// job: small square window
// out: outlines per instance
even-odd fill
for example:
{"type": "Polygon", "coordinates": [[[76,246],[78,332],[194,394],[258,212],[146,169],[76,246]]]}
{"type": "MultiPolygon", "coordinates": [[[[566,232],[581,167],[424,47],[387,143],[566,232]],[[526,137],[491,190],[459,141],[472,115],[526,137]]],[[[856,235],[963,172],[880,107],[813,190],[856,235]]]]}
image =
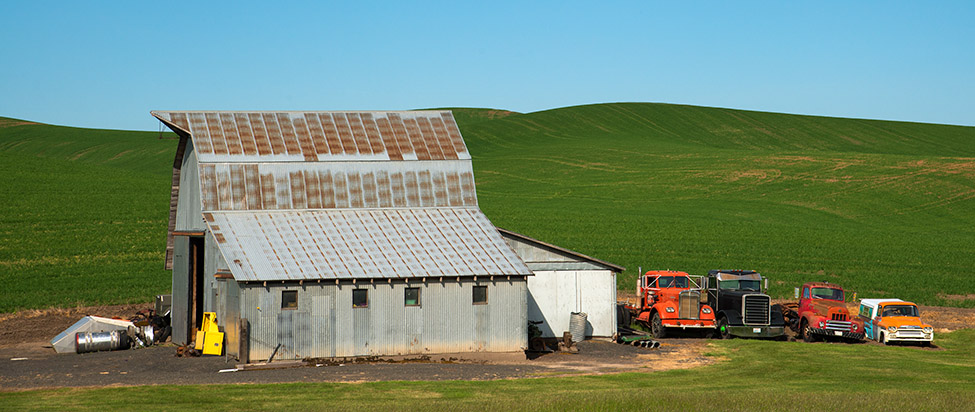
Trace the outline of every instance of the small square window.
{"type": "Polygon", "coordinates": [[[352,291],[353,303],[353,308],[364,308],[368,307],[368,289],[355,289],[352,291]]]}
{"type": "Polygon", "coordinates": [[[282,292],[281,309],[296,309],[298,305],[297,296],[297,291],[289,291],[287,290],[282,292]]]}
{"type": "Polygon", "coordinates": [[[405,306],[420,306],[420,288],[405,288],[404,301],[405,306]]]}
{"type": "Polygon", "coordinates": [[[473,304],[477,305],[478,304],[487,304],[488,302],[487,290],[487,286],[473,286],[473,304]]]}

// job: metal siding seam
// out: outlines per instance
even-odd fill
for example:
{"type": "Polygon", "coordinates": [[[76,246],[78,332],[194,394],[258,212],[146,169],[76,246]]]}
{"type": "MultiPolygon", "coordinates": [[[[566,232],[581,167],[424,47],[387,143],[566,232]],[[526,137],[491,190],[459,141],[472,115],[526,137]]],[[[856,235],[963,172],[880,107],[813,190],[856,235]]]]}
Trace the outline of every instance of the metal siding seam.
{"type": "Polygon", "coordinates": [[[419,201],[421,207],[432,207],[436,204],[433,198],[433,191],[430,171],[426,170],[419,170],[417,173],[417,179],[419,190],[419,201]]]}
{"type": "Polygon", "coordinates": [[[346,118],[349,124],[349,127],[352,133],[360,154],[373,154],[372,146],[368,139],[358,113],[347,113],[346,118]]]}
{"type": "Polygon", "coordinates": [[[430,154],[430,158],[433,160],[442,160],[446,159],[444,152],[436,138],[435,133],[428,119],[421,116],[414,117],[420,131],[420,135],[430,154]]]}
{"type": "Polygon", "coordinates": [[[245,164],[244,167],[245,174],[244,179],[246,205],[245,209],[250,210],[259,210],[262,206],[262,193],[263,191],[260,180],[259,168],[257,164],[245,164]]]}
{"type": "Polygon", "coordinates": [[[218,116],[214,113],[205,113],[203,116],[206,123],[206,130],[208,131],[212,144],[213,142],[214,155],[219,156],[223,155],[224,156],[228,154],[228,146],[221,129],[218,116]]]}
{"type": "Polygon", "coordinates": [[[308,170],[304,172],[305,186],[305,195],[308,209],[321,209],[323,205],[321,193],[321,185],[318,173],[313,170],[308,170]]]}
{"type": "MultiPolygon", "coordinates": [[[[367,139],[370,143],[372,153],[377,154],[386,154],[387,150],[380,134],[372,113],[361,113],[360,117],[367,139]]],[[[386,155],[388,160],[388,153],[387,155],[386,155]]]]}
{"type": "Polygon", "coordinates": [[[327,141],[326,140],[323,127],[318,116],[312,113],[306,113],[304,114],[306,126],[308,128],[312,144],[315,149],[316,159],[320,159],[321,155],[330,153],[327,141]]]}
{"type": "Polygon", "coordinates": [[[362,172],[363,200],[363,206],[366,208],[375,208],[379,207],[378,194],[378,189],[374,171],[362,172]]]}
{"type": "Polygon", "coordinates": [[[289,115],[284,113],[277,113],[275,117],[279,128],[281,131],[281,136],[285,146],[286,152],[288,155],[297,156],[302,156],[302,158],[307,160],[303,154],[303,148],[297,137],[292,121],[289,115]]]}
{"type": "Polygon", "coordinates": [[[415,152],[417,160],[431,160],[432,158],[430,151],[423,138],[415,119],[409,118],[404,118],[403,121],[407,135],[415,152]]]}
{"type": "Polygon", "coordinates": [[[376,193],[378,201],[378,206],[381,208],[388,208],[392,206],[392,198],[389,171],[385,170],[380,170],[376,172],[376,193]]]}
{"type": "Polygon", "coordinates": [[[228,166],[230,178],[230,193],[227,194],[231,201],[231,207],[228,209],[237,210],[246,210],[247,207],[246,196],[247,189],[245,183],[245,176],[243,164],[229,164],[228,166]]]}
{"type": "Polygon", "coordinates": [[[336,207],[332,176],[330,170],[326,169],[319,169],[318,174],[320,188],[320,192],[322,207],[328,209],[334,208],[336,207]]]}
{"type": "MultiPolygon", "coordinates": [[[[326,137],[326,141],[330,150],[330,154],[335,155],[340,155],[347,152],[338,131],[333,118],[331,114],[325,113],[319,114],[319,119],[322,125],[326,137]]],[[[351,152],[354,153],[354,147],[352,148],[351,152]]]]}
{"type": "Polygon", "coordinates": [[[267,129],[264,124],[263,117],[258,113],[246,113],[235,117],[238,121],[238,126],[244,121],[252,131],[255,141],[258,156],[270,158],[273,153],[267,129]]]}
{"type": "Polygon", "coordinates": [[[351,128],[349,127],[348,120],[345,114],[339,113],[334,113],[332,117],[341,142],[346,154],[358,155],[362,154],[362,150],[358,146],[352,134],[351,128]]]}
{"type": "Polygon", "coordinates": [[[444,158],[449,160],[458,159],[457,152],[446,129],[446,127],[443,121],[440,117],[433,117],[429,119],[438,143],[444,155],[444,158]]]}
{"type": "Polygon", "coordinates": [[[447,198],[447,190],[444,172],[440,170],[432,171],[432,176],[431,176],[433,191],[433,207],[449,207],[449,202],[447,198]]]}
{"type": "Polygon", "coordinates": [[[461,134],[451,112],[442,112],[441,116],[445,124],[447,132],[453,144],[455,151],[460,159],[470,159],[470,155],[468,153],[461,134]]]}
{"type": "Polygon", "coordinates": [[[318,161],[317,150],[311,136],[310,131],[303,117],[296,117],[290,119],[295,132],[296,136],[304,161],[309,162],[314,162],[318,161]]]}
{"type": "Polygon", "coordinates": [[[224,113],[219,113],[214,115],[216,116],[218,121],[227,146],[229,155],[239,155],[243,153],[243,144],[240,133],[238,131],[231,115],[224,113]]]}
{"type": "Polygon", "coordinates": [[[388,157],[391,160],[404,160],[397,140],[389,121],[388,117],[381,117],[376,120],[377,127],[388,157]]]}
{"type": "Polygon", "coordinates": [[[278,156],[287,154],[287,151],[281,130],[273,113],[261,113],[261,116],[264,122],[273,155],[278,156]]]}

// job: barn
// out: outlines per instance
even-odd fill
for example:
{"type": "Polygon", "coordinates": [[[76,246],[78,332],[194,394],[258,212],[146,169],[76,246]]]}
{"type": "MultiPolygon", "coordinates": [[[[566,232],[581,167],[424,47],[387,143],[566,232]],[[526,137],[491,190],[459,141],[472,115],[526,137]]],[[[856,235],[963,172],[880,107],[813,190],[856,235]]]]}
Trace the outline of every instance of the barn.
{"type": "Polygon", "coordinates": [[[543,338],[557,338],[570,329],[570,314],[575,313],[586,313],[585,337],[611,337],[617,333],[616,298],[616,275],[626,268],[511,231],[498,228],[502,236],[532,271],[534,276],[528,277],[528,321],[537,322],[543,338]]]}
{"type": "Polygon", "coordinates": [[[180,136],[173,172],[166,263],[172,271],[173,342],[192,342],[205,312],[214,312],[225,335],[225,353],[245,360],[275,359],[468,352],[506,352],[522,350],[526,346],[529,268],[478,207],[470,155],[450,111],[306,112],[153,111],[154,116],[180,136]]]}

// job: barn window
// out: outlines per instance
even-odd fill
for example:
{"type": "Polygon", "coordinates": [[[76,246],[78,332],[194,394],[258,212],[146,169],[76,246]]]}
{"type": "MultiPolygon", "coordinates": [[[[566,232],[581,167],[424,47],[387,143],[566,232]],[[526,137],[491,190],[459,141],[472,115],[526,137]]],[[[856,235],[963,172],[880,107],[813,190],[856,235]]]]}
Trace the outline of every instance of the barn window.
{"type": "Polygon", "coordinates": [[[368,307],[368,289],[352,289],[353,307],[356,308],[364,308],[368,307]]]}
{"type": "Polygon", "coordinates": [[[405,288],[404,300],[405,306],[420,306],[420,292],[419,288],[405,288]]]}
{"type": "Polygon", "coordinates": [[[473,286],[473,296],[472,303],[476,305],[479,304],[488,304],[487,290],[487,286],[473,286]]]}
{"type": "Polygon", "coordinates": [[[282,292],[281,309],[296,309],[298,305],[297,296],[297,291],[289,291],[287,290],[282,292]]]}

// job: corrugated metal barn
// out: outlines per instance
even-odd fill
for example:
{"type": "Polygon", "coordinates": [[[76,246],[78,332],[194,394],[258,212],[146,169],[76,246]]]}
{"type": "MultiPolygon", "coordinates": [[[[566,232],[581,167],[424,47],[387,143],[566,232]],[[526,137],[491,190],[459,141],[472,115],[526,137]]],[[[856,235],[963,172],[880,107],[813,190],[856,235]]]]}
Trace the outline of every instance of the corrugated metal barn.
{"type": "Polygon", "coordinates": [[[173,341],[190,343],[205,311],[214,311],[226,334],[225,351],[238,357],[240,348],[249,349],[249,360],[266,359],[280,346],[275,358],[331,357],[488,351],[501,352],[522,350],[526,345],[527,279],[532,272],[478,208],[470,156],[450,111],[418,111],[410,112],[151,112],[180,136],[173,176],[167,264],[173,271],[173,341]],[[241,329],[249,332],[248,339],[241,338],[241,329]]]}
{"type": "Polygon", "coordinates": [[[620,266],[600,260],[511,231],[499,229],[503,237],[533,272],[534,276],[528,278],[528,321],[543,321],[538,326],[542,332],[542,337],[561,337],[564,332],[569,330],[570,315],[573,311],[587,313],[586,337],[611,337],[617,333],[616,298],[616,274],[626,270],[620,266]]]}

